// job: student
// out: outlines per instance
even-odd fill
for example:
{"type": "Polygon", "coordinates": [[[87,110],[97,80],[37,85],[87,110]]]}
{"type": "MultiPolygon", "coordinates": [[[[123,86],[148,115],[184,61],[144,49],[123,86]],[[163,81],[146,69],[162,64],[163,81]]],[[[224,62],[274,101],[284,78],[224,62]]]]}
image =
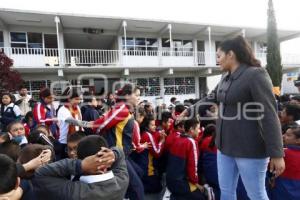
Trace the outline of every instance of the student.
{"type": "Polygon", "coordinates": [[[66,199],[79,200],[102,199],[119,200],[123,199],[128,185],[128,176],[123,152],[117,149],[114,149],[115,155],[115,161],[111,167],[111,171],[107,167],[99,169],[102,164],[100,160],[102,159],[101,155],[106,150],[107,144],[103,137],[95,135],[91,135],[86,137],[79,142],[77,151],[78,159],[66,159],[53,163],[47,165],[38,169],[33,180],[33,184],[37,195],[40,199],[50,200],[55,199],[66,199]],[[68,177],[72,175],[80,178],[76,181],[71,181],[68,177]]]}
{"type": "Polygon", "coordinates": [[[177,123],[174,122],[174,130],[166,137],[165,146],[165,150],[168,151],[170,150],[168,149],[170,149],[172,145],[176,143],[177,137],[178,139],[183,132],[184,134],[184,121],[181,121],[177,123]]]}
{"type": "Polygon", "coordinates": [[[0,154],[4,154],[8,156],[14,161],[16,162],[20,154],[21,148],[18,143],[14,141],[13,141],[10,140],[6,141],[0,144],[0,154]]]}
{"type": "Polygon", "coordinates": [[[198,184],[198,175],[197,170],[199,154],[198,146],[195,140],[197,138],[200,131],[200,122],[195,119],[191,119],[184,122],[185,133],[181,134],[174,144],[170,147],[169,154],[166,175],[167,186],[171,193],[171,199],[178,200],[184,200],[188,199],[191,200],[195,199],[196,200],[205,199],[202,191],[204,190],[203,186],[198,184]]]}
{"type": "MultiPolygon", "coordinates": [[[[83,95],[83,101],[84,105],[81,107],[82,119],[82,120],[90,122],[90,121],[94,121],[100,117],[99,113],[96,109],[96,108],[98,104],[96,97],[94,96],[89,92],[85,92],[83,95]]],[[[92,129],[90,128],[84,128],[86,135],[89,135],[94,134],[92,129]]]]}
{"type": "Polygon", "coordinates": [[[76,159],[77,157],[77,150],[78,144],[82,138],[84,138],[86,136],[84,132],[82,132],[78,131],[80,132],[75,132],[75,133],[68,136],[67,141],[67,148],[68,158],[72,159],[76,159]]]}
{"type": "Polygon", "coordinates": [[[169,135],[173,129],[173,125],[174,119],[173,121],[171,112],[167,111],[165,111],[160,114],[162,115],[158,115],[157,118],[156,124],[158,128],[158,129],[163,130],[165,131],[166,135],[169,135]]]}
{"type": "Polygon", "coordinates": [[[18,178],[17,169],[15,162],[10,158],[6,155],[0,154],[0,199],[18,200],[21,199],[23,191],[22,190],[19,186],[20,184],[20,179],[18,178]]]}
{"type": "Polygon", "coordinates": [[[33,178],[35,170],[42,166],[47,164],[53,160],[54,156],[52,153],[52,150],[50,146],[48,146],[37,144],[29,144],[21,150],[20,155],[18,159],[18,163],[22,165],[26,165],[26,164],[31,162],[38,161],[34,165],[30,170],[28,169],[23,172],[24,173],[18,174],[21,179],[21,183],[20,185],[23,190],[23,193],[22,200],[35,200],[37,199],[35,194],[34,191],[31,180],[33,178]],[[39,157],[43,159],[35,159],[39,157]]]}
{"type": "Polygon", "coordinates": [[[30,113],[31,109],[30,103],[32,98],[31,95],[28,95],[28,91],[26,87],[23,85],[19,87],[19,91],[18,94],[15,95],[16,101],[16,105],[18,105],[22,113],[22,116],[25,116],[29,111],[30,113]]]}
{"type": "Polygon", "coordinates": [[[137,165],[130,157],[131,154],[135,149],[138,144],[133,143],[140,140],[137,138],[139,135],[138,131],[139,127],[132,115],[132,113],[137,106],[139,102],[140,98],[140,89],[132,84],[125,84],[117,93],[117,97],[118,97],[116,105],[108,113],[101,117],[93,123],[94,129],[103,134],[107,141],[110,146],[116,146],[123,149],[126,159],[130,180],[127,195],[131,200],[144,200],[144,190],[142,182],[140,176],[141,171],[137,165]]]}
{"type": "Polygon", "coordinates": [[[300,105],[296,104],[288,104],[284,106],[283,110],[280,115],[280,120],[282,127],[282,134],[284,134],[286,132],[290,125],[293,125],[296,121],[300,120],[300,105]]]}
{"type": "Polygon", "coordinates": [[[59,120],[58,124],[59,128],[59,139],[58,139],[61,145],[61,159],[63,158],[67,158],[67,139],[68,135],[74,134],[77,130],[78,131],[82,130],[82,128],[76,125],[71,124],[66,122],[65,120],[68,119],[82,120],[82,117],[81,112],[79,106],[78,106],[81,100],[80,95],[77,90],[79,89],[75,88],[67,87],[69,88],[66,88],[62,95],[63,100],[62,98],[61,100],[64,104],[64,105],[60,107],[57,113],[57,117],[59,120]]]}
{"type": "Polygon", "coordinates": [[[288,129],[283,137],[284,144],[286,148],[284,149],[285,155],[284,159],[286,164],[286,168],[282,175],[274,180],[274,184],[271,186],[269,186],[269,194],[270,200],[276,200],[289,199],[293,200],[296,199],[300,199],[300,167],[299,169],[300,163],[300,126],[296,126],[288,129]]]}
{"type": "Polygon", "coordinates": [[[164,146],[165,136],[164,131],[156,131],[155,120],[154,115],[147,115],[144,119],[141,125],[141,129],[142,133],[141,140],[142,143],[149,143],[148,149],[146,149],[138,155],[137,163],[143,171],[144,175],[142,179],[144,186],[145,193],[158,193],[162,190],[161,177],[159,173],[158,167],[158,159],[162,154],[164,146]]]}
{"type": "Polygon", "coordinates": [[[33,111],[35,126],[40,125],[46,126],[49,132],[56,138],[58,137],[58,128],[56,124],[57,120],[56,116],[56,112],[53,104],[54,98],[54,97],[49,88],[42,88],[39,95],[40,97],[40,102],[36,103],[34,107],[33,111]]]}
{"type": "Polygon", "coordinates": [[[0,117],[1,115],[0,121],[2,124],[2,131],[7,131],[7,127],[10,123],[21,119],[21,115],[22,115],[20,108],[16,105],[14,104],[15,100],[15,98],[12,94],[8,93],[4,93],[2,96],[1,105],[1,110],[0,117]]]}
{"type": "Polygon", "coordinates": [[[177,101],[176,97],[172,97],[170,100],[170,104],[168,108],[170,112],[172,112],[176,105],[176,99],[177,101]]]}
{"type": "Polygon", "coordinates": [[[27,144],[28,143],[27,139],[25,135],[25,129],[22,123],[18,121],[17,121],[10,123],[7,127],[8,133],[10,137],[11,140],[13,140],[18,143],[21,147],[27,144]]]}
{"type": "Polygon", "coordinates": [[[28,137],[31,130],[32,129],[34,128],[34,124],[33,113],[32,111],[28,111],[23,120],[23,124],[25,129],[25,133],[26,137],[28,137]]]}

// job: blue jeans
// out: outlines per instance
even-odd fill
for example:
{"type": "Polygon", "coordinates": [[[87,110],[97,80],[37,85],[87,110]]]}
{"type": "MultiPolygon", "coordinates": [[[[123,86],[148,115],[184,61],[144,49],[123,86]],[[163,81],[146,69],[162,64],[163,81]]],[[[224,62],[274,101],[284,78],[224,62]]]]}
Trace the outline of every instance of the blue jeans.
{"type": "Polygon", "coordinates": [[[269,199],[267,195],[265,184],[266,173],[269,160],[269,158],[258,159],[240,158],[233,157],[224,155],[219,150],[217,156],[218,172],[218,176],[221,193],[221,200],[237,200],[236,194],[236,190],[239,176],[240,176],[247,192],[248,197],[252,200],[267,200],[269,199]]]}

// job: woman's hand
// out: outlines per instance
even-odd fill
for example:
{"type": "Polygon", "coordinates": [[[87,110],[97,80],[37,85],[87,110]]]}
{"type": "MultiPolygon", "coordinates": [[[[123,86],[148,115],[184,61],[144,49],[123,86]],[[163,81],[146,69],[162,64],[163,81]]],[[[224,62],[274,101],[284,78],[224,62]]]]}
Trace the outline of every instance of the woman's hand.
{"type": "Polygon", "coordinates": [[[275,174],[276,177],[280,176],[284,171],[285,169],[285,162],[283,158],[271,158],[269,168],[270,168],[270,172],[275,174]]]}

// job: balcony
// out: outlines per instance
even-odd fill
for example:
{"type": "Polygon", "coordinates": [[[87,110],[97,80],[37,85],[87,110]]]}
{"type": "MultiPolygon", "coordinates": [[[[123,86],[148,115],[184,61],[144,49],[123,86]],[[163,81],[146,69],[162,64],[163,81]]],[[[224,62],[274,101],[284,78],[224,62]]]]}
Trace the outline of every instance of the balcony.
{"type": "MultiPolygon", "coordinates": [[[[89,67],[114,66],[118,67],[122,66],[127,68],[134,67],[178,67],[199,67],[203,66],[210,67],[216,67],[216,53],[183,51],[144,51],[122,50],[108,50],[86,49],[61,49],[63,50],[44,48],[18,48],[4,47],[5,54],[14,60],[14,67],[21,68],[25,67],[30,68],[57,67],[61,66],[66,67],[89,67]]],[[[292,66],[290,65],[300,66],[300,54],[284,54],[282,57],[282,62],[284,66],[292,66]]],[[[266,63],[266,53],[260,53],[255,55],[262,63],[264,66],[266,63]]]]}

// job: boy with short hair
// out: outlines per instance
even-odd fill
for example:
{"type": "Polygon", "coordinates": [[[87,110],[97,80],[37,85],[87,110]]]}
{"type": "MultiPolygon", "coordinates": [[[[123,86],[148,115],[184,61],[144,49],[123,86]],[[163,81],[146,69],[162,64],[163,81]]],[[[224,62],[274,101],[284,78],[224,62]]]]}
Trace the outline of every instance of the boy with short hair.
{"type": "Polygon", "coordinates": [[[279,177],[275,179],[275,184],[269,189],[269,193],[270,199],[274,200],[291,199],[300,199],[300,142],[300,126],[295,126],[290,128],[289,128],[283,136],[284,144],[286,148],[284,149],[285,155],[284,159],[286,167],[284,172],[279,177]]]}
{"type": "Polygon", "coordinates": [[[198,184],[198,175],[197,170],[199,154],[198,145],[194,138],[197,138],[200,131],[200,122],[196,119],[185,120],[184,127],[185,133],[182,133],[179,138],[176,139],[174,144],[170,147],[168,161],[166,177],[167,182],[167,186],[171,193],[171,199],[182,200],[180,199],[198,200],[205,199],[203,194],[204,188],[198,184]]]}
{"type": "Polygon", "coordinates": [[[81,139],[85,137],[85,133],[80,131],[78,131],[73,134],[69,135],[67,139],[67,149],[68,157],[72,159],[76,159],[77,157],[77,151],[78,143],[79,143],[81,139]]]}
{"type": "Polygon", "coordinates": [[[17,169],[15,162],[10,158],[4,154],[0,154],[0,199],[4,199],[17,200],[21,199],[23,191],[22,190],[19,186],[20,183],[20,179],[18,178],[17,169]]]}
{"type": "Polygon", "coordinates": [[[47,165],[36,170],[34,180],[33,178],[33,183],[37,197],[44,200],[61,199],[83,200],[96,199],[103,199],[118,200],[123,199],[129,182],[127,169],[125,161],[124,152],[118,149],[113,149],[114,155],[113,164],[110,169],[108,164],[103,164],[108,162],[104,155],[110,149],[107,149],[107,143],[103,137],[96,135],[90,135],[82,139],[78,144],[77,153],[78,159],[66,159],[53,163],[47,165]],[[68,178],[72,175],[78,177],[77,181],[72,181],[68,178]]]}

